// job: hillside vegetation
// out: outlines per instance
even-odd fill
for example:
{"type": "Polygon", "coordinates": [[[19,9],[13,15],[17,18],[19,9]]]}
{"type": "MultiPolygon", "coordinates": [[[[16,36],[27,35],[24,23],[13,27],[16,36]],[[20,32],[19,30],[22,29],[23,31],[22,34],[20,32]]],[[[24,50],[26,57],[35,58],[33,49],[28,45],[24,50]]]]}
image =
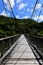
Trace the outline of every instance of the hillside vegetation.
{"type": "Polygon", "coordinates": [[[37,36],[41,36],[42,38],[43,34],[43,21],[39,23],[31,19],[15,19],[2,16],[0,16],[0,38],[9,36],[17,34],[28,34],[37,36]]]}

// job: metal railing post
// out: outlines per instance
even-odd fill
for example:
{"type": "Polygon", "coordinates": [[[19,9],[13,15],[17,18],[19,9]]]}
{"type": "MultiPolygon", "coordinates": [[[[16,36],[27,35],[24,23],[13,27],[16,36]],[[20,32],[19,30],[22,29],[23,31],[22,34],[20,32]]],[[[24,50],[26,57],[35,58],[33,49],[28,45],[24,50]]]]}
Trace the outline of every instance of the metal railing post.
{"type": "Polygon", "coordinates": [[[4,41],[5,40],[1,41],[1,58],[3,56],[4,52],[4,41]]]}
{"type": "Polygon", "coordinates": [[[11,38],[9,38],[9,45],[11,48],[11,38]]]}

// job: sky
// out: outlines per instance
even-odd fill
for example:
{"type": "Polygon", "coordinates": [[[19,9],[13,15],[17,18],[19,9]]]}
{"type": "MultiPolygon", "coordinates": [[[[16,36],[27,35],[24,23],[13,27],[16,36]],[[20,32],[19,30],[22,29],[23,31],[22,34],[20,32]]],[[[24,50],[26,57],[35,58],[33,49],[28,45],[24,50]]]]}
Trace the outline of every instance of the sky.
{"type": "MultiPolygon", "coordinates": [[[[11,7],[12,7],[15,17],[19,19],[24,19],[24,18],[27,19],[27,18],[31,18],[31,16],[33,11],[33,9],[36,2],[36,0],[9,0],[11,4],[11,7]]],[[[4,6],[3,6],[3,3],[2,0],[0,0],[0,15],[4,15],[4,16],[13,17],[13,15],[11,9],[10,8],[8,0],[3,0],[4,1],[4,4],[6,9],[6,12],[5,13],[4,6]],[[7,12],[7,14],[6,13],[7,12]]],[[[41,9],[41,7],[43,3],[43,0],[39,0],[39,2],[37,4],[35,9],[36,12],[34,13],[34,16],[32,18],[33,19],[37,21],[38,20],[38,22],[40,22],[43,21],[43,7],[42,7],[42,10],[40,16],[39,16],[39,13],[41,9]],[[39,17],[38,17],[39,16],[39,17]],[[38,20],[39,19],[39,20],[38,20]]]]}

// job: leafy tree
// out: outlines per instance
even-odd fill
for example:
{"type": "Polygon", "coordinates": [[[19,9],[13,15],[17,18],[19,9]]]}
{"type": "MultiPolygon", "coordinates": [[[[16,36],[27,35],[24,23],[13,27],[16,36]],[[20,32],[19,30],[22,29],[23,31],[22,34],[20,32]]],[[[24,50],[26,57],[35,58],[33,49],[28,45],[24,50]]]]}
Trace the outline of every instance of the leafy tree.
{"type": "Polygon", "coordinates": [[[17,34],[23,34],[21,33],[26,34],[28,34],[38,36],[43,36],[43,21],[39,23],[36,21],[32,19],[18,19],[12,18],[1,16],[0,17],[0,37],[4,37],[17,34]]]}

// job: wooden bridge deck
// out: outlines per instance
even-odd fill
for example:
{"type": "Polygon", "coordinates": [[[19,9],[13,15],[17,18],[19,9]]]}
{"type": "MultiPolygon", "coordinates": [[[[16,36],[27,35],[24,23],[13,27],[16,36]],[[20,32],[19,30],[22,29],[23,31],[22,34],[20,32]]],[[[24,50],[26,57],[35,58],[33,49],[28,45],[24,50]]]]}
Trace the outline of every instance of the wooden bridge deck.
{"type": "Polygon", "coordinates": [[[29,45],[28,44],[26,39],[24,35],[21,35],[19,39],[18,39],[16,43],[17,43],[16,47],[12,50],[10,54],[6,59],[7,60],[5,60],[3,65],[39,65],[39,64],[34,55],[29,45]]]}

